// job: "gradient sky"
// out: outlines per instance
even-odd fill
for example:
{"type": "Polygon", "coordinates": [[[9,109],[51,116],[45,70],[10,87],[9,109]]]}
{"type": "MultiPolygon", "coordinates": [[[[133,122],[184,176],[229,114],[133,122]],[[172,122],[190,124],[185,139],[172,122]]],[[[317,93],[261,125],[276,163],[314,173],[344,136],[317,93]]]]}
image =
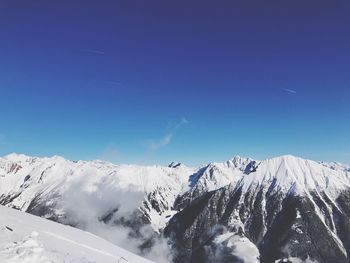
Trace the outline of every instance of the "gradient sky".
{"type": "Polygon", "coordinates": [[[162,164],[175,160],[191,165],[197,165],[212,161],[226,160],[235,155],[248,156],[259,159],[285,154],[290,154],[318,160],[337,161],[350,164],[350,2],[346,0],[319,1],[306,0],[180,1],[118,1],[32,1],[0,0],[0,155],[16,152],[39,156],[61,155],[70,159],[106,159],[117,163],[162,164]]]}

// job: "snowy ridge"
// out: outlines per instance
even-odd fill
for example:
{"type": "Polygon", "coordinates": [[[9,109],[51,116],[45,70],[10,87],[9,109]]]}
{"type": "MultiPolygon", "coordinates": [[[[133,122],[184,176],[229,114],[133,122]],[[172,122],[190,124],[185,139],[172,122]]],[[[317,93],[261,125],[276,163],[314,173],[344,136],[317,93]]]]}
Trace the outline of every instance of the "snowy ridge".
{"type": "Polygon", "coordinates": [[[296,194],[304,194],[310,190],[324,191],[335,199],[341,191],[347,189],[350,185],[350,173],[344,169],[333,169],[330,167],[311,160],[308,160],[289,155],[279,157],[261,161],[256,171],[244,176],[243,177],[239,184],[242,185],[244,190],[247,190],[255,185],[269,185],[273,184],[276,189],[287,193],[290,189],[296,194]]]}
{"type": "Polygon", "coordinates": [[[350,234],[350,172],[343,166],[312,161],[288,155],[260,161],[237,162],[230,167],[225,163],[208,165],[196,176],[197,182],[191,189],[189,194],[184,194],[177,199],[176,205],[180,212],[173,217],[166,229],[167,236],[176,236],[175,243],[178,253],[177,262],[200,262],[209,256],[220,256],[220,260],[230,262],[269,262],[302,262],[307,259],[311,262],[347,262],[350,254],[350,243],[348,238],[350,234]],[[229,174],[231,183],[218,188],[220,180],[227,177],[224,171],[229,174]],[[252,259],[247,259],[246,254],[237,252],[249,246],[252,259]],[[202,248],[202,252],[192,253],[202,248]],[[242,247],[240,241],[247,245],[242,247]]]}
{"type": "MultiPolygon", "coordinates": [[[[190,193],[193,198],[209,191],[213,191],[228,185],[241,185],[244,191],[263,185],[269,186],[273,184],[274,190],[291,191],[301,195],[311,190],[324,191],[332,198],[336,198],[338,193],[350,186],[350,172],[348,167],[335,163],[316,162],[288,155],[261,161],[254,160],[237,156],[230,160],[222,163],[211,163],[206,166],[196,169],[187,167],[179,163],[172,163],[168,167],[156,166],[118,165],[102,161],[70,161],[58,156],[47,158],[40,158],[14,154],[10,154],[0,159],[0,203],[26,211],[33,205],[33,200],[49,200],[49,207],[55,206],[56,216],[64,216],[66,211],[61,196],[69,192],[73,187],[77,188],[85,195],[91,195],[98,192],[109,199],[116,192],[130,192],[133,196],[134,202],[133,209],[141,208],[146,220],[153,225],[154,230],[163,228],[167,221],[165,217],[174,213],[172,207],[177,196],[190,193]]],[[[106,207],[105,211],[101,211],[101,216],[111,210],[120,209],[119,205],[106,207]]],[[[45,217],[51,217],[48,213],[45,217]]]]}
{"type": "Polygon", "coordinates": [[[346,165],[336,162],[329,162],[331,163],[324,162],[320,161],[322,162],[318,162],[323,165],[324,165],[324,166],[334,170],[341,171],[350,172],[350,167],[346,165]]]}
{"type": "Polygon", "coordinates": [[[244,158],[237,156],[227,161],[219,163],[217,162],[211,163],[201,168],[195,173],[190,176],[189,179],[190,190],[184,193],[179,193],[182,195],[190,195],[192,200],[209,191],[213,191],[231,184],[233,185],[240,181],[244,175],[248,174],[255,170],[259,163],[259,162],[249,158],[244,158]]]}
{"type": "Polygon", "coordinates": [[[0,206],[0,262],[9,263],[60,263],[64,262],[87,263],[111,263],[122,262],[145,263],[151,263],[151,261],[141,258],[98,237],[86,232],[67,226],[63,225],[3,206],[0,206]]]}
{"type": "MultiPolygon", "coordinates": [[[[100,198],[112,198],[112,192],[132,192],[135,203],[132,207],[136,208],[141,205],[147,194],[162,188],[164,200],[157,200],[163,204],[158,212],[150,205],[142,211],[146,212],[150,222],[157,228],[161,219],[161,213],[165,210],[169,210],[175,198],[179,192],[186,190],[187,186],[188,174],[192,174],[192,169],[182,165],[175,168],[168,167],[154,166],[115,165],[107,162],[99,161],[93,161],[89,162],[83,161],[74,162],[66,160],[62,157],[56,156],[49,158],[42,158],[30,157],[23,155],[12,154],[0,159],[0,199],[2,204],[8,205],[26,211],[35,199],[46,200],[50,200],[50,204],[55,204],[57,214],[64,216],[65,209],[61,196],[66,193],[73,187],[77,188],[85,195],[98,192],[101,194],[108,193],[100,198]],[[100,191],[108,189],[110,191],[100,191]]],[[[105,211],[101,211],[102,214],[114,209],[119,205],[113,207],[107,207],[105,211]]],[[[48,213],[47,217],[51,217],[48,213]]]]}
{"type": "Polygon", "coordinates": [[[238,185],[242,186],[244,191],[259,186],[270,186],[272,183],[276,190],[281,191],[286,193],[291,190],[296,194],[302,195],[311,190],[316,190],[325,191],[335,198],[339,193],[350,186],[350,168],[344,165],[337,163],[318,162],[297,157],[290,155],[286,155],[259,161],[248,158],[242,158],[237,156],[230,160],[222,163],[212,163],[198,170],[199,171],[190,177],[190,186],[204,192],[216,190],[230,184],[234,186],[238,185]]]}
{"type": "Polygon", "coordinates": [[[167,240],[158,239],[163,231],[179,238],[179,249],[185,253],[173,262],[185,263],[192,257],[187,246],[183,248],[181,244],[194,244],[204,240],[213,240],[213,247],[204,249],[214,257],[218,251],[231,251],[230,257],[249,258],[237,255],[238,251],[253,250],[254,263],[259,257],[259,252],[264,263],[285,258],[292,258],[300,254],[306,257],[317,258],[326,257],[316,245],[312,247],[310,242],[318,243],[320,233],[327,238],[327,244],[318,244],[319,247],[328,247],[340,262],[347,262],[347,256],[350,252],[350,242],[346,241],[350,233],[350,204],[350,174],[349,167],[336,163],[317,162],[287,155],[260,161],[237,156],[225,162],[215,162],[196,169],[175,162],[165,167],[159,166],[117,165],[102,161],[70,161],[58,156],[42,158],[13,154],[0,158],[0,204],[15,208],[89,231],[133,252],[143,254],[144,250],[138,251],[147,244],[164,248],[165,253],[163,258],[156,254],[147,258],[155,259],[159,262],[170,262],[167,240]],[[270,252],[269,244],[277,238],[286,243],[270,252]],[[292,220],[287,228],[280,231],[279,226],[284,225],[286,220],[292,220]],[[220,225],[225,231],[215,233],[220,225]],[[275,231],[283,233],[282,237],[276,236],[275,231]],[[283,235],[290,236],[291,240],[285,239],[283,235]]]}

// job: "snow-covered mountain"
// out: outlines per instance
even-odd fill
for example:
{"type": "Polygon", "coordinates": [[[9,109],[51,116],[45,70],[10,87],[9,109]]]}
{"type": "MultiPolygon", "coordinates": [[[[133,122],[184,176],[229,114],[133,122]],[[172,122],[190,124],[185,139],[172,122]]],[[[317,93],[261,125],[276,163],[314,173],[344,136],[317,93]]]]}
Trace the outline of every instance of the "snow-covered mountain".
{"type": "Polygon", "coordinates": [[[182,165],[174,167],[122,165],[116,165],[101,161],[83,161],[73,162],[58,156],[47,158],[30,157],[23,155],[11,154],[0,159],[0,204],[15,208],[20,210],[94,233],[136,253],[145,254],[149,257],[160,259],[164,257],[168,258],[167,245],[162,241],[157,233],[164,228],[171,215],[175,213],[172,208],[175,199],[179,193],[188,190],[187,182],[189,174],[193,173],[193,169],[182,165]],[[162,251],[149,249],[155,244],[164,247],[162,251]]]}
{"type": "Polygon", "coordinates": [[[187,183],[188,177],[194,170],[183,165],[179,165],[175,167],[120,165],[116,165],[101,161],[93,161],[89,162],[83,161],[73,162],[58,156],[50,158],[40,158],[14,154],[0,158],[0,203],[12,207],[58,221],[75,220],[69,216],[78,205],[82,209],[96,209],[96,216],[107,219],[112,217],[113,213],[117,211],[124,214],[131,213],[140,208],[144,221],[151,224],[155,230],[164,227],[165,221],[163,215],[170,211],[175,199],[178,194],[187,190],[187,183]]]}
{"type": "Polygon", "coordinates": [[[349,167],[336,163],[317,162],[288,155],[261,161],[238,157],[222,163],[213,163],[197,168],[191,168],[179,163],[173,163],[166,167],[156,166],[116,165],[101,161],[82,161],[74,162],[66,160],[61,157],[41,158],[13,154],[0,158],[0,204],[15,208],[89,231],[105,238],[116,244],[160,262],[165,262],[173,256],[175,262],[282,262],[299,262],[303,260],[322,262],[349,262],[350,244],[350,171],[349,167]],[[163,231],[169,240],[162,238],[163,231]],[[169,241],[172,245],[172,251],[169,250],[169,241]]]}
{"type": "Polygon", "coordinates": [[[35,216],[6,207],[0,205],[0,262],[5,263],[60,263],[64,262],[79,263],[114,263],[118,262],[122,263],[126,262],[141,263],[151,263],[151,261],[144,259],[87,232],[82,231],[78,229],[63,225],[35,216]]]}
{"type": "Polygon", "coordinates": [[[175,240],[174,246],[178,252],[175,262],[215,262],[215,257],[220,255],[222,262],[300,262],[300,259],[319,262],[349,262],[350,244],[350,172],[346,169],[335,167],[331,164],[320,163],[291,156],[284,156],[254,163],[254,169],[242,173],[240,177],[224,187],[204,193],[195,198],[190,195],[182,195],[177,201],[181,211],[172,218],[165,232],[175,240]],[[251,252],[247,254],[256,258],[245,259],[246,253],[242,254],[241,250],[251,252]]]}

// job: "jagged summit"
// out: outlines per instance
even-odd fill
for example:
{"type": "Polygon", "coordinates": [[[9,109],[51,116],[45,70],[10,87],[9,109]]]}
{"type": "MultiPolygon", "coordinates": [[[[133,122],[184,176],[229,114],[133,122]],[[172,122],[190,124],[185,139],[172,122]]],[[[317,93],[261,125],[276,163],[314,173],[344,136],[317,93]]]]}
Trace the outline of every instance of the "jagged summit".
{"type": "Polygon", "coordinates": [[[237,155],[235,156],[226,162],[227,163],[234,164],[232,165],[238,166],[245,163],[252,161],[254,160],[248,157],[242,157],[238,155],[237,155]]]}
{"type": "Polygon", "coordinates": [[[342,191],[350,186],[350,175],[345,166],[318,162],[291,155],[280,156],[260,161],[254,160],[250,158],[244,158],[237,156],[223,163],[211,163],[203,167],[190,177],[190,184],[193,196],[200,196],[203,192],[215,190],[228,185],[240,185],[245,192],[258,187],[263,187],[272,191],[291,192],[298,195],[303,195],[313,191],[325,191],[330,197],[335,197],[342,191]]]}
{"type": "Polygon", "coordinates": [[[286,155],[269,159],[260,162],[255,171],[243,177],[241,183],[245,190],[253,185],[269,185],[273,184],[275,188],[276,188],[286,191],[292,188],[295,191],[301,194],[309,190],[320,190],[327,191],[331,196],[335,196],[342,190],[350,186],[350,181],[349,174],[345,171],[335,170],[328,167],[317,162],[290,155],[286,155]]]}
{"type": "Polygon", "coordinates": [[[254,169],[247,173],[245,169],[239,169],[240,165],[211,164],[204,168],[190,192],[183,195],[177,199],[176,206],[181,211],[173,217],[165,231],[170,236],[176,236],[175,243],[178,253],[176,263],[185,262],[204,262],[208,255],[229,251],[219,262],[245,262],[244,253],[239,253],[239,248],[250,251],[253,259],[247,262],[271,263],[280,262],[304,262],[306,258],[313,262],[327,263],[332,262],[346,263],[350,254],[350,229],[349,225],[350,215],[349,211],[350,189],[349,172],[336,166],[305,159],[290,155],[284,155],[261,161],[252,161],[246,165],[255,164],[254,169]]]}
{"type": "Polygon", "coordinates": [[[182,163],[178,162],[172,162],[167,166],[170,168],[176,168],[183,165],[182,163]]]}

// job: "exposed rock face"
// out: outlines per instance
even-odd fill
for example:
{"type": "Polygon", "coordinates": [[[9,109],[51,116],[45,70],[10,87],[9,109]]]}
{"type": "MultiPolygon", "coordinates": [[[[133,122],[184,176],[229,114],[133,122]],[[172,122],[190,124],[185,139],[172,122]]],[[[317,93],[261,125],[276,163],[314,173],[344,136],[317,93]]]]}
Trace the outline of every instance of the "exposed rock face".
{"type": "MultiPolygon", "coordinates": [[[[335,170],[318,164],[293,157],[288,156],[263,163],[253,172],[243,176],[240,181],[211,192],[206,193],[194,199],[187,195],[178,198],[177,204],[186,206],[172,218],[164,233],[174,239],[174,247],[178,253],[174,262],[216,262],[208,256],[208,246],[210,251],[217,246],[216,239],[223,234],[248,238],[260,251],[259,261],[268,263],[290,258],[311,259],[321,263],[336,262],[348,262],[350,232],[349,227],[350,221],[349,214],[350,203],[349,176],[347,172],[334,174],[335,170]]],[[[220,252],[226,254],[226,259],[220,259],[224,262],[245,262],[235,252],[235,248],[227,247],[220,252]]]]}

